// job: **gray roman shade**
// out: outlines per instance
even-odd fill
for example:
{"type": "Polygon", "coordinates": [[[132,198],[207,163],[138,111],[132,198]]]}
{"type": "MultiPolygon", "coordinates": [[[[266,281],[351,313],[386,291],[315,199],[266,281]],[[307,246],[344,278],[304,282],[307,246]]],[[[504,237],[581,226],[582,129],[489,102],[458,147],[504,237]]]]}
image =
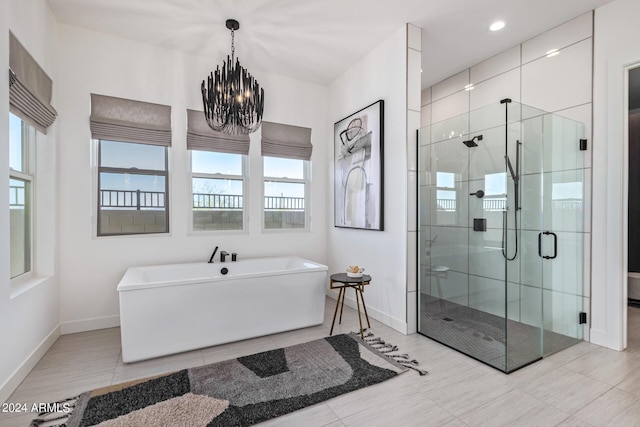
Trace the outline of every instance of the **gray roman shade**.
{"type": "Polygon", "coordinates": [[[261,126],[262,130],[262,141],[261,148],[262,156],[280,157],[304,160],[310,160],[312,152],[311,135],[311,129],[302,127],[281,124],[263,121],[261,126]]]}
{"type": "Polygon", "coordinates": [[[96,139],[120,141],[165,146],[171,146],[171,107],[163,105],[95,94],[91,94],[91,109],[90,126],[92,134],[92,138],[96,139]]]}
{"type": "Polygon", "coordinates": [[[187,148],[190,150],[210,151],[228,153],[241,154],[248,155],[250,143],[249,135],[229,135],[215,131],[209,127],[203,112],[188,109],[187,112],[188,125],[187,130],[187,148]]]}
{"type": "Polygon", "coordinates": [[[46,129],[54,122],[57,114],[56,110],[51,106],[52,88],[52,81],[29,53],[15,37],[12,33],[10,33],[9,78],[9,99],[11,112],[43,133],[46,133],[46,129]]]}

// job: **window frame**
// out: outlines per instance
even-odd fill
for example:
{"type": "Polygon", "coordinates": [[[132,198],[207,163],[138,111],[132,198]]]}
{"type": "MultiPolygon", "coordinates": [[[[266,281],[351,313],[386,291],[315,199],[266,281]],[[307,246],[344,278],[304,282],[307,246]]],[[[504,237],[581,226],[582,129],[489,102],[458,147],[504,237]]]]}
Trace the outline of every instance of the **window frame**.
{"type": "Polygon", "coordinates": [[[261,211],[261,225],[263,233],[278,233],[283,232],[287,233],[306,232],[311,232],[311,175],[311,160],[291,159],[303,162],[303,178],[286,178],[267,176],[264,171],[264,160],[266,157],[273,158],[280,158],[273,156],[262,156],[262,179],[261,192],[262,196],[261,211]],[[267,228],[265,225],[266,200],[265,187],[266,182],[297,183],[304,183],[304,227],[298,228],[267,228]]]}
{"type": "MultiPolygon", "coordinates": [[[[35,195],[36,185],[36,142],[37,136],[36,129],[17,115],[10,113],[20,121],[21,130],[22,172],[9,167],[9,184],[12,179],[28,183],[28,192],[25,188],[25,206],[28,228],[28,238],[25,238],[25,244],[28,244],[28,249],[23,255],[28,258],[28,269],[24,272],[11,278],[11,268],[9,272],[10,286],[15,286],[20,285],[30,280],[36,276],[36,261],[35,256],[36,252],[35,248],[36,242],[35,217],[36,213],[35,195]]],[[[11,249],[9,255],[11,260],[11,249]]],[[[9,228],[11,223],[9,219],[9,228]]]]}
{"type": "Polygon", "coordinates": [[[189,205],[188,226],[189,234],[194,235],[204,235],[209,234],[213,235],[228,234],[247,234],[249,231],[249,213],[250,201],[248,196],[249,190],[249,158],[248,154],[232,153],[226,153],[214,151],[198,150],[188,149],[188,166],[189,176],[188,183],[189,205]],[[242,229],[198,230],[194,230],[193,186],[193,178],[209,179],[230,180],[242,181],[242,229]],[[241,163],[242,175],[234,175],[232,174],[193,172],[193,151],[198,152],[212,152],[226,154],[232,154],[241,156],[241,163]]]}
{"type": "Polygon", "coordinates": [[[156,144],[143,144],[124,141],[95,139],[96,155],[96,169],[97,173],[96,182],[96,197],[95,201],[96,215],[96,230],[94,236],[100,238],[132,236],[168,235],[170,232],[170,202],[169,163],[170,147],[156,144]],[[101,234],[101,173],[119,173],[124,174],[129,173],[138,175],[163,176],[165,180],[165,191],[164,196],[166,229],[164,231],[150,232],[122,233],[111,233],[101,234]],[[164,149],[164,171],[149,169],[141,169],[133,167],[127,168],[122,168],[106,166],[101,166],[101,158],[102,154],[101,145],[102,141],[130,144],[150,145],[164,149]]]}

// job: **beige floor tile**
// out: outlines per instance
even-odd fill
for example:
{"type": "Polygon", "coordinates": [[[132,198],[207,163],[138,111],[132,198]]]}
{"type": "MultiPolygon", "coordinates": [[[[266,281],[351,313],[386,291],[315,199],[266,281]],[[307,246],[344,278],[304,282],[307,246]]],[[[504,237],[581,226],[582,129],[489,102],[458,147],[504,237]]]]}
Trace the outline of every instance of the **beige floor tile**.
{"type": "Polygon", "coordinates": [[[341,421],[339,420],[325,425],[322,427],[345,427],[345,424],[341,421]]]}
{"type": "Polygon", "coordinates": [[[119,328],[113,328],[95,331],[96,336],[91,336],[88,332],[63,336],[59,338],[49,351],[45,354],[35,367],[32,373],[34,375],[41,375],[47,372],[64,372],[71,370],[77,372],[89,370],[94,372],[109,369],[113,370],[120,356],[120,341],[119,328]]]}
{"type": "Polygon", "coordinates": [[[496,427],[503,426],[507,427],[520,426],[542,426],[546,427],[555,425],[565,420],[569,415],[519,390],[512,390],[507,393],[479,407],[464,414],[459,417],[462,421],[470,426],[479,426],[496,427]]]}
{"type": "Polygon", "coordinates": [[[573,414],[602,395],[612,387],[580,373],[561,367],[542,376],[523,386],[522,390],[531,395],[569,414],[573,414]]]}
{"type": "Polygon", "coordinates": [[[42,383],[38,387],[30,389],[19,387],[10,397],[8,401],[15,402],[30,403],[47,403],[59,401],[67,398],[76,396],[86,391],[110,385],[113,377],[113,372],[106,372],[106,373],[95,375],[78,376],[65,383],[42,383]]]}
{"type": "Polygon", "coordinates": [[[616,386],[617,388],[633,394],[640,397],[640,369],[631,373],[625,377],[625,379],[616,386]]]}
{"type": "Polygon", "coordinates": [[[624,413],[610,424],[611,426],[622,427],[636,427],[640,426],[640,407],[636,406],[629,408],[629,410],[624,413]]]}
{"type": "Polygon", "coordinates": [[[200,350],[143,361],[124,364],[121,359],[117,365],[113,374],[112,380],[112,384],[116,384],[124,382],[177,371],[203,365],[205,364],[202,354],[200,350]]]}
{"type": "Polygon", "coordinates": [[[583,421],[597,426],[610,425],[620,418],[634,409],[635,407],[640,406],[640,397],[615,388],[613,388],[606,393],[575,414],[576,417],[583,421]]]}
{"type": "Polygon", "coordinates": [[[625,378],[640,370],[640,358],[638,354],[632,353],[627,351],[621,352],[601,347],[564,365],[566,368],[614,386],[625,380],[625,378]]]}
{"type": "Polygon", "coordinates": [[[312,327],[305,328],[268,336],[276,346],[275,348],[280,348],[307,342],[326,337],[328,333],[324,325],[321,325],[312,327]]]}
{"type": "Polygon", "coordinates": [[[561,366],[571,362],[576,359],[585,355],[593,351],[601,348],[600,346],[586,342],[581,342],[568,348],[544,358],[547,361],[555,364],[561,366]]]}
{"type": "Polygon", "coordinates": [[[311,427],[316,426],[321,427],[338,423],[337,426],[342,426],[342,423],[334,412],[325,404],[319,404],[267,421],[258,425],[265,427],[302,427],[300,426],[311,427]]]}
{"type": "Polygon", "coordinates": [[[571,416],[567,418],[567,419],[560,423],[555,426],[558,427],[592,427],[590,426],[597,427],[592,424],[578,418],[574,416],[571,416]]]}
{"type": "Polygon", "coordinates": [[[118,359],[114,358],[109,360],[102,359],[96,360],[86,360],[78,361],[72,365],[65,365],[58,367],[53,366],[43,369],[36,369],[24,380],[20,386],[24,390],[37,390],[50,384],[66,384],[74,382],[81,377],[102,377],[103,375],[112,374],[118,363],[118,359]]]}
{"type": "Polygon", "coordinates": [[[406,376],[415,375],[411,372],[405,372],[382,383],[367,387],[330,399],[326,403],[341,420],[358,412],[371,409],[386,403],[391,398],[399,397],[402,398],[408,398],[417,394],[415,389],[407,387],[406,380],[411,380],[406,376]]]}
{"type": "Polygon", "coordinates": [[[560,368],[559,366],[544,359],[520,369],[506,376],[509,385],[515,388],[520,388],[545,375],[560,368]]]}
{"type": "Polygon", "coordinates": [[[431,426],[440,426],[456,419],[453,415],[425,397],[420,394],[414,393],[407,396],[398,396],[394,394],[385,394],[386,399],[376,405],[362,410],[352,415],[341,419],[346,426],[365,426],[369,427],[384,426],[420,427],[431,426]]]}
{"type": "Polygon", "coordinates": [[[12,414],[8,417],[7,414],[0,414],[0,426],[5,427],[25,427],[29,426],[31,421],[37,416],[37,413],[23,413],[18,415],[12,414]]]}
{"type": "Polygon", "coordinates": [[[505,383],[505,374],[492,369],[479,366],[461,370],[448,370],[452,375],[440,376],[434,375],[433,380],[423,382],[419,390],[422,394],[456,416],[460,415],[502,395],[511,390],[505,383]]]}
{"type": "Polygon", "coordinates": [[[442,425],[441,427],[467,427],[468,425],[461,420],[457,418],[447,423],[442,425]]]}

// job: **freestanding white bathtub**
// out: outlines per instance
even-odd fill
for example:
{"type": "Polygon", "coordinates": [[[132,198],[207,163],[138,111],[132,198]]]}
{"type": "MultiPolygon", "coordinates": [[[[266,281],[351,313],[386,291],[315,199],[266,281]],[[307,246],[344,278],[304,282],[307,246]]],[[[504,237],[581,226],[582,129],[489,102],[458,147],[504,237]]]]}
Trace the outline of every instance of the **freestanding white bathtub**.
{"type": "Polygon", "coordinates": [[[327,266],[295,256],[287,257],[261,258],[222,263],[190,263],[129,268],[117,287],[119,295],[123,363],[131,362],[300,328],[321,324],[324,320],[325,293],[327,266]],[[224,268],[229,270],[224,276],[220,271],[224,268]]]}

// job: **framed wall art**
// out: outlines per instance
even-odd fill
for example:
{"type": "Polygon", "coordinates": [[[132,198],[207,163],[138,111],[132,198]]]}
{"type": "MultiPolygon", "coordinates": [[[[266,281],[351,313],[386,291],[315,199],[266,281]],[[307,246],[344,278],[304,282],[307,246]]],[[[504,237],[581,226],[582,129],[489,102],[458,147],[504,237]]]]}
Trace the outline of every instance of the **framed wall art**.
{"type": "Polygon", "coordinates": [[[374,230],[383,231],[383,175],[384,103],[382,99],[368,106],[335,123],[334,128],[334,187],[335,227],[374,230]]]}

